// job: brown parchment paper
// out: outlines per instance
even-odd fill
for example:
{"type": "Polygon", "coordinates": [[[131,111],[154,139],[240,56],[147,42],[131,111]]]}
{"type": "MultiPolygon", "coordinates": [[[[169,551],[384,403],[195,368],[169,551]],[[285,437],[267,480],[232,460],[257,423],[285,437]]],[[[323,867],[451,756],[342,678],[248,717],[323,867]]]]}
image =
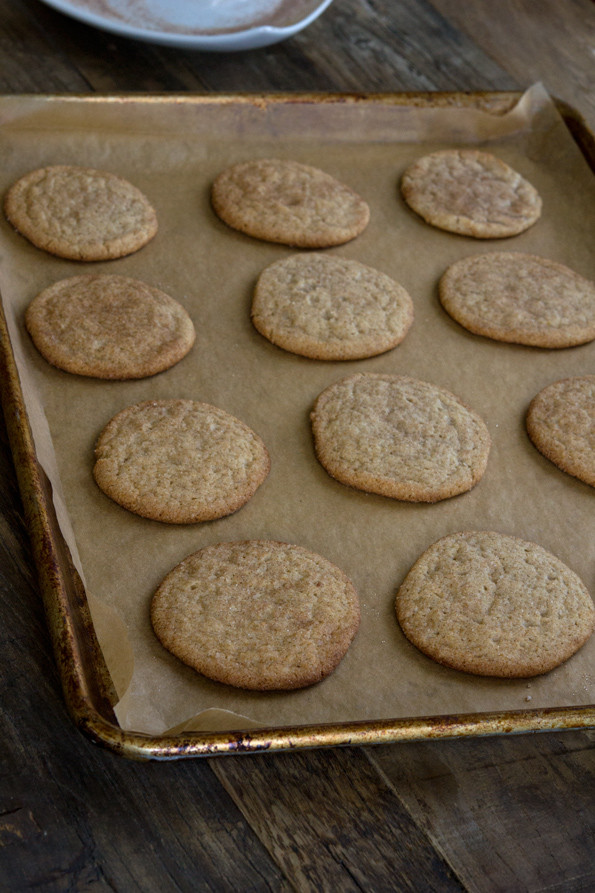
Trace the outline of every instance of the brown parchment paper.
{"type": "Polygon", "coordinates": [[[511,111],[498,115],[468,107],[416,107],[374,99],[335,102],[210,99],[195,97],[5,97],[0,99],[1,191],[20,175],[46,164],[73,163],[110,170],[130,179],[148,195],[158,211],[160,231],[152,243],[129,258],[91,265],[57,259],[31,246],[3,220],[0,229],[0,286],[40,460],[53,484],[58,515],[88,592],[99,638],[121,699],[116,712],[123,729],[159,734],[170,728],[217,728],[386,719],[428,715],[593,704],[595,639],[558,670],[533,680],[506,681],[474,677],[443,668],[418,653],[403,637],[394,618],[394,594],[411,564],[436,538],[463,529],[493,529],[537,542],[573,567],[593,593],[595,581],[594,490],[555,468],[530,445],[523,425],[528,402],[541,388],[558,378],[595,371],[595,344],[557,351],[502,344],[469,334],[446,316],[437,301],[437,281],[447,265],[465,255],[493,250],[528,251],[558,260],[593,279],[594,178],[547,94],[535,84],[511,111]],[[363,362],[327,363],[296,357],[272,346],[252,329],[249,316],[252,289],[260,270],[292,249],[251,239],[227,228],[210,210],[209,189],[214,176],[228,163],[259,156],[283,156],[320,166],[360,191],[372,208],[370,226],[358,239],[331,251],[373,265],[403,283],[414,299],[415,321],[405,341],[393,351],[363,362]],[[218,541],[252,538],[282,539],[315,550],[340,566],[353,579],[362,603],[362,626],[347,656],[333,675],[315,687],[289,694],[243,692],[205,680],[166,652],[152,634],[148,611],[151,595],[163,576],[188,553],[218,541]],[[483,416],[494,441],[484,479],[470,493],[433,505],[407,504],[352,490],[330,479],[314,458],[309,422],[311,404],[325,386],[357,370],[405,373],[449,388],[483,416]],[[105,498],[91,479],[93,444],[112,414],[136,400],[182,396],[213,403],[240,417],[263,437],[273,459],[270,476],[248,505],[230,517],[203,525],[169,526],[135,517],[105,498]],[[195,322],[198,337],[191,354],[170,371],[139,382],[104,382],[72,376],[50,367],[34,350],[23,327],[23,310],[38,291],[52,282],[90,269],[136,276],[162,288],[184,304],[195,322]],[[434,148],[481,144],[515,167],[539,189],[544,205],[542,219],[526,233],[508,240],[480,241],[432,229],[406,208],[398,194],[399,175],[414,158],[434,148]]]}

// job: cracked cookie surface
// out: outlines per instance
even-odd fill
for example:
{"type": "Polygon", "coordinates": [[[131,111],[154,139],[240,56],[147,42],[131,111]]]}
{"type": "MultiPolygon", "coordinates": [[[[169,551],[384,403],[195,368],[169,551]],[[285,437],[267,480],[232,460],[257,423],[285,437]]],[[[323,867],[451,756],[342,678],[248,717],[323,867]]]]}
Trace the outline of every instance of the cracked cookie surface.
{"type": "Polygon", "coordinates": [[[211,199],[215,212],[229,226],[255,238],[302,248],[323,248],[349,241],[361,233],[369,223],[369,206],[354,190],[320,169],[291,160],[275,159],[261,159],[233,165],[221,172],[212,184],[211,199]]]}
{"type": "Polygon", "coordinates": [[[346,653],[359,627],[360,617],[359,601],[352,583],[342,571],[325,558],[299,546],[270,541],[225,542],[207,547],[187,557],[166,576],[154,595],[151,606],[151,619],[155,633],[165,647],[181,660],[209,678],[237,687],[256,690],[285,690],[301,688],[318,682],[333,672],[346,653]]]}
{"type": "Polygon", "coordinates": [[[170,368],[188,353],[195,341],[194,325],[183,306],[165,293],[139,280],[115,275],[101,274],[77,276],[58,281],[38,294],[29,305],[25,314],[25,323],[35,345],[44,358],[53,365],[70,373],[105,379],[131,379],[147,377],[170,368]]]}
{"type": "Polygon", "coordinates": [[[100,434],[95,449],[94,478],[101,490],[122,507],[145,518],[171,523],[193,523],[211,520],[228,515],[245,505],[268,475],[270,464],[268,452],[260,437],[241,421],[218,407],[190,400],[174,399],[148,401],[127,407],[113,417],[100,434]]]}
{"type": "Polygon", "coordinates": [[[403,340],[413,322],[413,302],[404,288],[388,276],[357,261],[329,255],[299,254],[276,262],[265,269],[259,277],[254,293],[251,316],[255,328],[274,344],[299,355],[322,360],[339,360],[358,359],[376,355],[391,349],[403,340]]]}
{"type": "Polygon", "coordinates": [[[530,677],[548,672],[571,657],[590,638],[595,626],[595,609],[590,595],[579,577],[560,560],[537,544],[490,531],[466,531],[441,538],[422,554],[406,576],[396,596],[397,619],[406,637],[423,653],[448,667],[477,675],[503,677],[530,677]]]}
{"type": "Polygon", "coordinates": [[[595,488],[595,374],[557,380],[546,387],[533,398],[528,409],[526,420],[527,431],[532,442],[541,453],[562,470],[595,488]]]}
{"type": "Polygon", "coordinates": [[[450,266],[442,276],[439,285],[439,294],[442,305],[449,315],[469,331],[499,341],[548,348],[564,348],[586,343],[595,339],[595,284],[564,265],[535,255],[513,252],[494,252],[463,258],[450,266]]]}
{"type": "Polygon", "coordinates": [[[144,194],[130,182],[112,173],[88,168],[65,165],[57,165],[34,170],[21,178],[7,191],[4,204],[5,214],[14,227],[34,245],[52,254],[72,260],[89,261],[109,260],[133,253],[145,245],[155,236],[158,227],[156,213],[144,194]]]}
{"type": "Polygon", "coordinates": [[[362,490],[412,502],[434,502],[468,491],[481,479],[486,468],[490,446],[489,432],[483,420],[453,394],[430,383],[405,376],[369,373],[360,373],[346,378],[328,387],[317,398],[311,416],[316,455],[327,472],[342,483],[362,490]]]}
{"type": "Polygon", "coordinates": [[[516,235],[526,230],[538,220],[541,214],[542,202],[537,190],[515,170],[491,153],[473,149],[441,150],[421,157],[406,170],[401,179],[401,193],[408,206],[430,224],[440,229],[477,238],[498,238],[516,235]]]}

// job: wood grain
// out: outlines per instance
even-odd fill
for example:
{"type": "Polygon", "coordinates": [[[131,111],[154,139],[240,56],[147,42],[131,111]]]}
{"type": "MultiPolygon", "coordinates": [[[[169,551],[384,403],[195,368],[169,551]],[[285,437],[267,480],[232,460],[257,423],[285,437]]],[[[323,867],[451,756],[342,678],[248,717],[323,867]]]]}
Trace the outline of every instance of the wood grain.
{"type": "Polygon", "coordinates": [[[468,890],[478,893],[543,890],[578,891],[595,889],[595,854],[593,850],[595,770],[594,732],[571,732],[560,735],[536,735],[510,739],[495,738],[370,749],[367,757],[385,775],[418,823],[429,828],[429,837],[443,853],[468,890]]]}
{"type": "Polygon", "coordinates": [[[422,877],[425,890],[452,891],[463,889],[447,864],[409,814],[392,788],[358,749],[276,755],[246,760],[211,760],[212,769],[267,849],[297,890],[338,891],[389,890],[391,877],[397,890],[417,891],[422,877]]]}
{"type": "MultiPolygon", "coordinates": [[[[24,3],[2,0],[0,7],[0,17],[2,24],[0,32],[0,90],[5,93],[67,92],[86,91],[90,87],[63,53],[57,52],[48,40],[49,34],[43,25],[47,23],[46,7],[36,3],[24,3]]],[[[55,19],[55,14],[51,13],[50,22],[55,19]]]]}
{"type": "Polygon", "coordinates": [[[538,81],[542,82],[551,94],[578,108],[586,119],[591,129],[595,131],[595,4],[590,0],[541,0],[537,3],[526,0],[498,0],[498,16],[490,15],[494,5],[487,0],[466,0],[465,4],[454,0],[432,0],[432,5],[449,21],[453,23],[524,87],[538,81]]]}

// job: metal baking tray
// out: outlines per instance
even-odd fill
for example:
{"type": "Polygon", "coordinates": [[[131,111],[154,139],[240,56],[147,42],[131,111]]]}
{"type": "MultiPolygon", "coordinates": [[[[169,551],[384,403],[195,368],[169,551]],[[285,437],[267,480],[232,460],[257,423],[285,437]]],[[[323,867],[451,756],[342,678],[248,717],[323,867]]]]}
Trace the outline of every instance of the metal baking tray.
{"type": "MultiPolygon", "coordinates": [[[[368,744],[595,727],[595,705],[497,711],[401,718],[393,720],[343,722],[260,728],[229,732],[185,732],[181,734],[150,735],[121,729],[113,710],[117,697],[94,630],[86,594],[57,521],[50,483],[38,461],[4,309],[0,306],[0,378],[2,403],[49,628],[67,707],[77,727],[94,742],[124,756],[142,760],[166,760],[212,755],[225,755],[306,748],[368,744]]],[[[512,93],[468,93],[375,95],[373,101],[417,107],[430,106],[454,108],[475,107],[499,114],[514,106],[522,94],[512,93]]],[[[183,101],[205,106],[234,102],[245,102],[263,107],[269,104],[285,105],[289,111],[295,103],[343,103],[354,108],[368,100],[367,96],[290,95],[236,97],[183,97],[183,101]]],[[[565,103],[555,103],[569,131],[590,166],[595,172],[595,139],[580,115],[565,103]]],[[[92,102],[96,97],[70,97],[73,102],[92,102]]]]}

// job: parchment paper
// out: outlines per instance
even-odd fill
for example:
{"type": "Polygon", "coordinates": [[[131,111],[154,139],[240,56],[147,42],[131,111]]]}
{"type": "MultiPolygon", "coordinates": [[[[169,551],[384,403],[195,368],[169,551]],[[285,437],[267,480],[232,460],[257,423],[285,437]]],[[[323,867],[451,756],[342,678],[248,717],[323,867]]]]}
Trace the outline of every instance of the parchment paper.
{"type": "Polygon", "coordinates": [[[565,263],[589,278],[595,278],[592,248],[595,189],[593,176],[542,86],[534,85],[513,110],[501,116],[470,108],[414,108],[372,100],[345,102],[216,102],[194,97],[7,97],[0,99],[1,191],[19,176],[41,165],[71,163],[111,170],[129,179],[147,194],[158,211],[160,230],[153,242],[129,258],[91,265],[57,259],[31,246],[3,220],[0,229],[0,286],[41,463],[52,480],[61,524],[88,591],[100,641],[121,698],[116,712],[123,729],[159,734],[170,728],[213,728],[386,719],[452,713],[593,704],[595,639],[558,670],[529,681],[483,679],[443,668],[417,652],[402,636],[394,616],[394,593],[413,562],[436,538],[463,529],[492,529],[538,542],[576,570],[592,592],[595,583],[594,490],[555,468],[531,446],[523,425],[528,402],[541,388],[558,378],[595,371],[595,344],[557,351],[502,344],[467,333],[443,313],[437,298],[437,280],[451,262],[469,254],[494,250],[528,251],[565,263]],[[254,280],[267,264],[292,252],[287,247],[259,242],[225,227],[209,208],[209,189],[214,176],[230,162],[270,155],[316,164],[355,188],[372,206],[371,224],[358,239],[331,251],[375,266],[404,284],[415,302],[415,322],[404,342],[388,354],[360,362],[328,363],[296,357],[269,344],[250,326],[249,311],[254,280]],[[362,602],[362,625],[354,643],[336,672],[317,686],[290,694],[242,692],[204,679],[165,651],[151,632],[148,609],[152,593],[164,575],[190,552],[220,540],[268,538],[301,544],[327,557],[351,576],[362,602]],[[409,374],[447,387],[481,414],[494,441],[485,478],[470,493],[432,505],[407,504],[353,490],[330,479],[315,459],[308,420],[312,402],[325,386],[357,370],[409,374]],[[147,398],[188,397],[216,404],[242,419],[262,436],[273,458],[270,476],[248,505],[228,518],[202,525],[170,526],[135,517],[109,500],[94,484],[91,473],[94,440],[110,417],[124,406],[147,398]],[[23,327],[23,309],[42,288],[63,277],[93,270],[135,276],[162,288],[185,305],[195,322],[198,338],[190,355],[168,372],[137,382],[104,382],[68,375],[50,367],[36,352],[23,327]],[[514,239],[482,241],[442,232],[425,224],[404,205],[397,192],[400,175],[411,160],[432,149],[470,144],[484,146],[524,174],[540,191],[544,205],[542,220],[514,239]]]}

